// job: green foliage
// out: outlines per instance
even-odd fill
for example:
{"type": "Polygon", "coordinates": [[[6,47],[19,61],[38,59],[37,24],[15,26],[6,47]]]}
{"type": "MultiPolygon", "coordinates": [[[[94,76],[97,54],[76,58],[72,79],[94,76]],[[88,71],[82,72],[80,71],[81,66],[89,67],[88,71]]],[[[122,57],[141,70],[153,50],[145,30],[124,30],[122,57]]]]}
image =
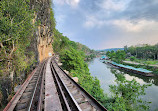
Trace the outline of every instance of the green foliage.
{"type": "Polygon", "coordinates": [[[61,62],[63,63],[63,67],[69,71],[74,70],[85,69],[86,67],[85,68],[84,58],[83,60],[84,56],[80,55],[82,54],[76,50],[72,48],[68,50],[65,50],[61,53],[60,57],[61,55],[61,62]]]}
{"type": "Polygon", "coordinates": [[[71,49],[72,48],[76,50],[84,52],[81,54],[85,53],[86,56],[84,57],[92,57],[90,58],[94,57],[95,51],[88,48],[88,47],[77,42],[72,41],[70,40],[56,29],[54,31],[54,40],[52,45],[53,47],[53,49],[56,54],[60,54],[63,50],[67,49],[71,49]]]}
{"type": "Polygon", "coordinates": [[[117,84],[118,85],[110,85],[110,89],[113,94],[114,101],[112,103],[111,101],[110,107],[111,109],[109,110],[120,111],[139,111],[148,110],[149,108],[148,103],[149,105],[149,102],[143,101],[142,100],[140,97],[140,95],[145,95],[145,91],[144,93],[145,88],[148,88],[146,87],[151,85],[141,85],[133,79],[134,80],[130,81],[126,80],[124,76],[122,75],[118,75],[118,79],[116,80],[117,84]]]}
{"type": "Polygon", "coordinates": [[[107,51],[106,56],[110,58],[110,59],[114,59],[116,55],[117,54],[113,51],[109,52],[111,51],[107,51]]]}
{"type": "Polygon", "coordinates": [[[54,40],[52,46],[53,44],[53,49],[55,53],[60,55],[61,63],[62,61],[63,65],[62,67],[70,72],[71,75],[79,78],[79,84],[87,91],[92,95],[98,100],[103,103],[104,98],[106,97],[103,91],[100,87],[100,84],[98,79],[91,76],[89,72],[88,66],[85,62],[84,59],[90,57],[94,57],[93,53],[95,52],[94,50],[90,50],[87,46],[81,44],[70,40],[65,36],[61,35],[63,34],[59,32],[59,31],[55,29],[54,36],[54,40]]]}
{"type": "Polygon", "coordinates": [[[126,55],[125,51],[121,50],[119,50],[115,52],[113,51],[109,52],[111,51],[107,51],[106,56],[110,58],[111,60],[116,62],[119,63],[121,63],[124,59],[125,61],[126,55]]]}
{"type": "MultiPolygon", "coordinates": [[[[51,20],[50,23],[50,27],[52,32],[54,33],[55,31],[56,22],[54,17],[54,13],[52,8],[50,8],[50,20],[51,20]]],[[[50,7],[51,7],[52,2],[51,4],[50,2],[50,7]]],[[[51,3],[51,0],[50,1],[51,3]]]]}
{"type": "Polygon", "coordinates": [[[86,56],[87,59],[92,59],[96,57],[96,54],[94,53],[91,54],[86,56]]]}
{"type": "Polygon", "coordinates": [[[158,68],[153,66],[146,65],[142,64],[138,65],[128,63],[124,63],[122,64],[127,65],[137,68],[143,68],[148,70],[153,71],[152,74],[158,75],[158,68]]]}
{"type": "Polygon", "coordinates": [[[2,35],[0,39],[1,42],[6,42],[8,44],[12,44],[12,41],[18,42],[22,42],[24,43],[28,40],[25,37],[29,35],[32,30],[32,25],[30,23],[33,18],[31,10],[29,10],[29,5],[27,3],[28,0],[24,2],[25,1],[11,0],[0,1],[1,10],[0,13],[1,16],[0,21],[1,26],[0,35],[2,35]]]}
{"type": "Polygon", "coordinates": [[[66,37],[61,34],[63,33],[60,33],[56,28],[54,31],[54,40],[52,45],[53,47],[54,52],[58,54],[60,54],[62,51],[63,50],[67,48],[68,48],[68,43],[71,41],[66,37]]]}
{"type": "MultiPolygon", "coordinates": [[[[87,47],[79,43],[73,42],[75,41],[70,41],[67,37],[62,35],[56,28],[54,31],[54,40],[52,46],[53,44],[53,49],[55,53],[60,55],[60,59],[63,64],[62,67],[70,72],[70,75],[74,77],[78,77],[79,79],[79,84],[89,93],[101,103],[109,110],[119,111],[138,110],[144,110],[148,109],[148,106],[145,106],[147,102],[143,103],[143,102],[139,97],[140,95],[144,95],[144,89],[148,86],[146,85],[142,86],[134,80],[130,81],[125,80],[125,78],[120,76],[117,76],[117,81],[118,85],[110,86],[111,90],[113,94],[113,97],[109,97],[105,94],[104,93],[100,86],[99,80],[95,77],[95,78],[91,76],[89,72],[88,65],[84,62],[85,57],[89,58],[93,58],[95,55],[95,51],[91,50],[87,47]]],[[[125,51],[120,51],[120,50],[116,52],[113,51],[105,53],[109,58],[117,62],[121,62],[126,59],[126,55],[125,51]]]]}
{"type": "Polygon", "coordinates": [[[133,56],[131,56],[130,59],[132,61],[134,61],[136,58],[133,56]]]}
{"type": "Polygon", "coordinates": [[[136,47],[132,46],[127,49],[127,52],[131,54],[131,55],[137,57],[135,58],[143,59],[147,59],[145,60],[149,59],[156,60],[158,59],[158,44],[154,45],[151,45],[145,44],[140,47],[136,47]]]}
{"type": "Polygon", "coordinates": [[[117,51],[116,52],[115,61],[117,61],[119,63],[123,61],[124,59],[125,61],[126,55],[125,51],[121,51],[119,50],[117,51]]]}
{"type": "MultiPolygon", "coordinates": [[[[33,28],[32,20],[34,16],[33,15],[33,11],[29,9],[29,0],[22,1],[16,0],[2,0],[0,3],[0,46],[0,56],[1,54],[0,59],[3,63],[1,64],[4,64],[0,66],[0,70],[4,73],[4,72],[8,73],[13,70],[19,71],[19,72],[27,67],[28,66],[27,62],[30,61],[26,59],[29,54],[29,52],[26,52],[26,50],[30,44],[32,37],[34,26],[33,28]]],[[[32,56],[34,56],[33,54],[32,52],[32,56]]]]}
{"type": "Polygon", "coordinates": [[[100,86],[99,80],[96,78],[94,78],[90,75],[89,70],[87,65],[84,61],[84,56],[79,51],[72,48],[68,49],[63,51],[60,55],[61,62],[63,63],[63,68],[69,71],[72,76],[80,78],[79,79],[79,84],[88,92],[94,97],[107,108],[110,110],[118,111],[118,110],[122,111],[126,111],[131,110],[131,111],[136,110],[134,111],[141,110],[146,110],[149,108],[148,103],[143,101],[138,97],[141,95],[145,95],[144,90],[148,85],[142,85],[142,86],[134,80],[130,81],[125,80],[125,77],[120,75],[116,75],[117,77],[117,81],[116,79],[117,85],[110,86],[111,91],[113,94],[114,95],[110,98],[105,94],[104,93],[100,86]]]}
{"type": "Polygon", "coordinates": [[[79,79],[79,84],[88,92],[100,102],[102,103],[106,103],[104,102],[107,98],[107,97],[103,92],[103,91],[100,86],[99,80],[97,78],[93,78],[90,74],[89,71],[88,66],[84,61],[84,57],[85,59],[84,53],[75,49],[71,48],[70,49],[64,50],[63,51],[60,55],[61,63],[62,61],[63,65],[62,67],[70,72],[72,76],[80,78],[79,79]]]}

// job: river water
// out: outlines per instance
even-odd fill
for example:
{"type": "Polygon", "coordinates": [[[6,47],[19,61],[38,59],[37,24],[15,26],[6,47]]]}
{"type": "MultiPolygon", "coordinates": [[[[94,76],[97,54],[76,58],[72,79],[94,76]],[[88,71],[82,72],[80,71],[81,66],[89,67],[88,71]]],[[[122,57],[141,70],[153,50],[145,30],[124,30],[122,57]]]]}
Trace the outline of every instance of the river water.
{"type": "Polygon", "coordinates": [[[88,65],[91,75],[98,78],[100,81],[101,87],[104,91],[106,93],[109,95],[110,95],[109,86],[110,85],[118,84],[115,82],[116,78],[115,75],[119,73],[123,74],[127,80],[131,80],[134,79],[142,85],[144,84],[148,84],[149,83],[153,85],[145,89],[146,95],[142,96],[142,99],[148,101],[153,102],[150,105],[150,111],[158,111],[158,77],[146,77],[132,73],[122,72],[124,71],[119,71],[119,70],[112,67],[106,64],[101,62],[99,59],[100,58],[94,58],[94,59],[88,62],[88,65]]]}

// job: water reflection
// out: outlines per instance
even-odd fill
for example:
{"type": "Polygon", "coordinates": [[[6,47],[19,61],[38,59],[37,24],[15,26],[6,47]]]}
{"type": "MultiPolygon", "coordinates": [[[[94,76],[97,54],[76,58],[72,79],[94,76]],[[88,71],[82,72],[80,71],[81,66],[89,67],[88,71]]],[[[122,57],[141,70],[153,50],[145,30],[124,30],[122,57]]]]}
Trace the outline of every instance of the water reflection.
{"type": "Polygon", "coordinates": [[[154,111],[158,108],[157,104],[158,100],[158,77],[147,77],[140,75],[132,73],[126,72],[122,70],[119,70],[103,63],[98,59],[100,58],[95,58],[94,60],[90,61],[89,60],[88,66],[90,70],[91,75],[98,78],[100,81],[101,86],[105,93],[107,93],[109,96],[110,92],[109,89],[109,85],[116,85],[116,84],[115,80],[118,79],[117,76],[119,74],[123,74],[126,79],[129,80],[135,79],[135,80],[141,84],[146,84],[150,83],[153,85],[149,87],[145,90],[146,94],[147,95],[143,96],[143,100],[147,101],[151,101],[152,102],[150,106],[151,107],[150,111],[154,111]]]}
{"type": "Polygon", "coordinates": [[[143,79],[144,84],[147,83],[151,83],[157,86],[158,86],[158,76],[150,77],[146,77],[138,74],[127,72],[126,71],[112,68],[110,69],[111,73],[112,73],[116,75],[116,74],[120,74],[120,73],[125,75],[127,79],[130,78],[128,79],[132,78],[136,79],[139,83],[139,80],[141,83],[143,79]],[[142,80],[141,81],[141,79],[142,79],[142,80]]]}
{"type": "Polygon", "coordinates": [[[145,84],[144,80],[139,78],[138,77],[127,74],[124,72],[120,71],[116,69],[110,69],[111,73],[113,73],[116,77],[118,80],[117,76],[118,77],[117,75],[121,74],[124,75],[125,79],[130,81],[134,79],[141,84],[145,84]]]}

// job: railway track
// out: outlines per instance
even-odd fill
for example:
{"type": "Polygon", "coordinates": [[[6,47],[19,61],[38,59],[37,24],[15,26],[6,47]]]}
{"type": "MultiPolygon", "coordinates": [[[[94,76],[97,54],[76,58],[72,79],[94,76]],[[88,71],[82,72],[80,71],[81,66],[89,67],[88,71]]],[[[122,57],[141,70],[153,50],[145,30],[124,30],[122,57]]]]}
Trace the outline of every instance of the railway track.
{"type": "Polygon", "coordinates": [[[105,108],[100,104],[90,95],[79,85],[70,77],[58,66],[54,59],[52,59],[51,66],[52,73],[54,78],[55,78],[56,87],[58,87],[58,92],[62,94],[62,98],[61,96],[60,99],[62,102],[63,100],[65,104],[62,104],[63,108],[64,111],[68,110],[69,111],[107,111],[107,109],[105,108]]]}
{"type": "Polygon", "coordinates": [[[5,111],[108,111],[100,104],[90,95],[79,85],[61,69],[57,64],[54,58],[54,57],[46,60],[37,67],[34,71],[28,78],[16,94],[8,104],[4,110],[5,111]]]}
{"type": "Polygon", "coordinates": [[[47,61],[45,61],[39,65],[34,71],[27,79],[19,90],[16,94],[8,104],[5,108],[4,111],[36,111],[40,109],[41,111],[43,108],[42,100],[44,99],[42,95],[43,95],[44,91],[43,88],[44,90],[44,80],[45,66],[47,61]]]}

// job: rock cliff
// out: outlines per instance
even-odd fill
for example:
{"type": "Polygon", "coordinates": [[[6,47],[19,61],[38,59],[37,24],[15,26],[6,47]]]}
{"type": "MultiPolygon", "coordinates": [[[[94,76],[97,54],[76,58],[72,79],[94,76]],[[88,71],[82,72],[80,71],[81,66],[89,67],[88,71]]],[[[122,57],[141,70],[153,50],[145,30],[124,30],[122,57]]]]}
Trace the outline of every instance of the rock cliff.
{"type": "Polygon", "coordinates": [[[50,18],[51,14],[50,15],[51,11],[51,1],[49,0],[30,0],[30,8],[33,10],[35,10],[34,15],[35,13],[35,16],[34,23],[35,21],[39,23],[39,24],[34,34],[35,41],[32,43],[35,43],[34,49],[38,51],[38,54],[36,54],[36,58],[40,61],[41,61],[46,58],[53,54],[52,44],[53,40],[53,31],[51,27],[52,27],[51,24],[52,24],[51,21],[51,16],[50,18]]]}

